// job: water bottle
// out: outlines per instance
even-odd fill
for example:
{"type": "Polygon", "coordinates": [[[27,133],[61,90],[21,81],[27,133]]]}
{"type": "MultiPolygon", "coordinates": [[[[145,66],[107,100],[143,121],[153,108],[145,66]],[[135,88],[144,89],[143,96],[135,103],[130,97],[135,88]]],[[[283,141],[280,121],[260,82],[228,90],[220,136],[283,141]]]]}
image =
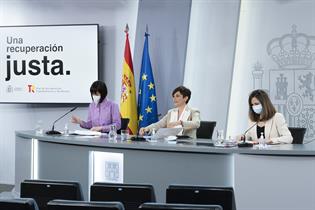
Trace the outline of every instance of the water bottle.
{"type": "Polygon", "coordinates": [[[153,136],[157,133],[156,132],[155,128],[152,128],[151,136],[153,136]]]}
{"type": "Polygon", "coordinates": [[[69,130],[67,122],[64,127],[64,136],[69,136],[69,130]]]}
{"type": "Polygon", "coordinates": [[[155,137],[156,132],[155,128],[152,128],[151,135],[151,142],[156,142],[157,141],[156,136],[155,137]]]}
{"type": "Polygon", "coordinates": [[[259,143],[259,148],[262,149],[266,148],[266,140],[265,140],[263,132],[262,131],[259,139],[258,141],[259,143]]]}
{"type": "Polygon", "coordinates": [[[109,140],[116,140],[117,136],[116,127],[115,125],[111,125],[110,128],[110,130],[108,134],[109,140]]]}
{"type": "Polygon", "coordinates": [[[265,138],[264,137],[262,142],[263,146],[263,149],[266,149],[267,147],[267,143],[265,138]]]}

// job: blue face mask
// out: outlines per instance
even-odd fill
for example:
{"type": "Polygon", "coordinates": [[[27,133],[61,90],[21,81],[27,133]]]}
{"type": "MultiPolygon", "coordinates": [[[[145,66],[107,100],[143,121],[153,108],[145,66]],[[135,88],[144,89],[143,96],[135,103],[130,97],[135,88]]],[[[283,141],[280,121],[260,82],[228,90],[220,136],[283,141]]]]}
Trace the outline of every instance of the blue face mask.
{"type": "Polygon", "coordinates": [[[252,107],[253,111],[257,114],[261,114],[261,113],[263,109],[262,105],[260,104],[256,105],[253,105],[252,107]]]}

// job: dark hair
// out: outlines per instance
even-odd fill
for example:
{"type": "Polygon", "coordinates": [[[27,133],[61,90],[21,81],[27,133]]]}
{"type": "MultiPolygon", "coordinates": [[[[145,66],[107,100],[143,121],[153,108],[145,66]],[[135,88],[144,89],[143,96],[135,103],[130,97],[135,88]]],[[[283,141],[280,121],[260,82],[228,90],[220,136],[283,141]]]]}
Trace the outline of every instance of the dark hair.
{"type": "Polygon", "coordinates": [[[187,105],[191,97],[191,91],[187,88],[183,86],[178,86],[180,87],[175,88],[172,93],[173,98],[176,92],[180,92],[181,95],[183,95],[183,97],[188,97],[188,100],[186,102],[187,105]]]}
{"type": "Polygon", "coordinates": [[[254,122],[262,121],[266,121],[270,119],[276,114],[276,110],[271,101],[268,95],[264,90],[258,89],[250,93],[248,101],[249,109],[249,118],[254,122]],[[253,111],[251,102],[254,97],[259,101],[263,108],[261,114],[257,114],[253,111]]]}
{"type": "Polygon", "coordinates": [[[92,99],[93,101],[93,99],[92,95],[97,93],[98,92],[99,92],[101,96],[100,99],[99,103],[102,103],[103,101],[106,97],[108,92],[107,93],[107,88],[105,83],[101,81],[97,81],[93,82],[93,83],[90,88],[90,92],[92,99]]]}

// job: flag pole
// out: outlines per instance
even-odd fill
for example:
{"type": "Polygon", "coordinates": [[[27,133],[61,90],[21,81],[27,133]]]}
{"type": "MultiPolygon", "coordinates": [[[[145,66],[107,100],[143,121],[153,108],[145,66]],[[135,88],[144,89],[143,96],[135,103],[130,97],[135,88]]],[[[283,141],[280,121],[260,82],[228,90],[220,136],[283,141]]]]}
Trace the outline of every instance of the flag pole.
{"type": "Polygon", "coordinates": [[[127,23],[124,31],[128,36],[129,28],[128,23],[127,23]]]}
{"type": "Polygon", "coordinates": [[[130,122],[129,120],[128,128],[131,133],[134,134],[137,132],[137,125],[138,127],[137,118],[137,114],[136,95],[136,91],[134,79],[134,74],[130,47],[129,40],[129,36],[128,31],[129,33],[129,28],[128,23],[127,23],[124,31],[126,35],[126,36],[123,65],[122,82],[121,98],[120,107],[121,116],[124,118],[129,118],[130,122]]]}

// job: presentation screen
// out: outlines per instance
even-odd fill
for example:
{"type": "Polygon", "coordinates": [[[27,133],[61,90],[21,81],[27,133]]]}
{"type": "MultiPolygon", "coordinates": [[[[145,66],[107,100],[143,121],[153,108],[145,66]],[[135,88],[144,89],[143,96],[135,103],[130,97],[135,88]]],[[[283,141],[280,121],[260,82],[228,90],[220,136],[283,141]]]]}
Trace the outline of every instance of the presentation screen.
{"type": "Polygon", "coordinates": [[[98,24],[81,24],[79,25],[58,25],[36,26],[0,26],[0,103],[90,103],[91,99],[89,90],[92,83],[98,79],[98,24]]]}

